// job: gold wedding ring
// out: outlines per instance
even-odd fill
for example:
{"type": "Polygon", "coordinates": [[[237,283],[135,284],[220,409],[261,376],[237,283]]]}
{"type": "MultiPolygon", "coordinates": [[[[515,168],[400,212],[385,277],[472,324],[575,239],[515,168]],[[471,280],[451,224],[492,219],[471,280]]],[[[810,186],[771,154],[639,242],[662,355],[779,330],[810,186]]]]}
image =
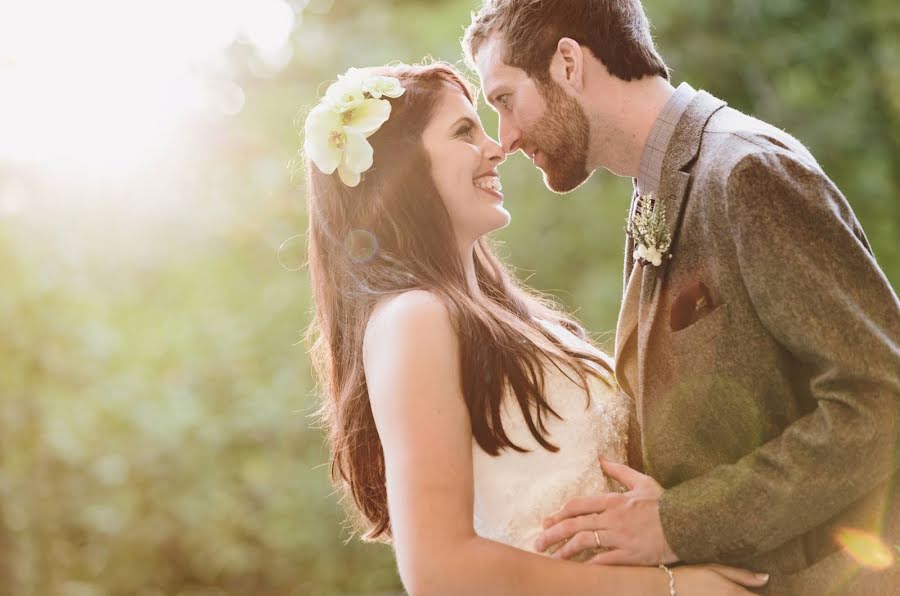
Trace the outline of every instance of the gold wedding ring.
{"type": "Polygon", "coordinates": [[[602,548],[601,542],[600,541],[598,531],[594,528],[593,533],[593,534],[595,538],[596,546],[598,549],[602,548]]]}

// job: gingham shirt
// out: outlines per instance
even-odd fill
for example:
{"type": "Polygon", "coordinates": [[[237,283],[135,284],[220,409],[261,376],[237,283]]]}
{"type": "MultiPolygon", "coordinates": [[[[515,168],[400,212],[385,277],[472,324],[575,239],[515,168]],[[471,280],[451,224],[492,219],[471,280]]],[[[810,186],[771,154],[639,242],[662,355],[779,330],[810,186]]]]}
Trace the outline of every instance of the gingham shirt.
{"type": "Polygon", "coordinates": [[[662,172],[663,159],[667,150],[676,126],[687,106],[697,92],[687,83],[683,82],[675,91],[663,108],[652,127],[642,154],[637,182],[638,194],[645,195],[657,192],[662,172]]]}

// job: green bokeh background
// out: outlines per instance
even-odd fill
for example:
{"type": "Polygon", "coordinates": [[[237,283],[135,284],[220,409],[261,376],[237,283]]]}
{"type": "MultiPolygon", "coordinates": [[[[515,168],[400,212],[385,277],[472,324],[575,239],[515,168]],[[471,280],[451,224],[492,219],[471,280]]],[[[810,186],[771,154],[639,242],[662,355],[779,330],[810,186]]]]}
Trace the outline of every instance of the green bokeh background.
{"type": "MultiPolygon", "coordinates": [[[[247,99],[241,113],[203,128],[197,142],[176,148],[146,187],[124,189],[113,184],[69,186],[37,171],[0,163],[0,182],[27,191],[26,207],[0,214],[0,591],[15,596],[388,594],[402,591],[388,546],[348,542],[341,507],[328,479],[328,454],[321,431],[310,422],[317,399],[302,335],[312,313],[307,272],[301,267],[306,223],[303,181],[290,173],[299,142],[297,119],[336,74],[348,68],[430,56],[461,64],[458,40],[478,1],[315,0],[291,3],[298,15],[292,61],[274,76],[257,76],[247,49],[237,45],[228,51],[247,99]],[[153,185],[176,180],[181,191],[174,195],[153,185]],[[131,194],[144,196],[142,210],[135,209],[131,194]]],[[[900,282],[900,21],[896,0],[827,1],[815,0],[649,0],[645,3],[660,51],[671,67],[675,84],[685,80],[795,135],[811,149],[853,207],[891,284],[900,282]]],[[[620,299],[624,220],[631,182],[601,172],[576,193],[562,198],[547,191],[532,164],[517,153],[501,169],[512,225],[497,235],[506,259],[534,286],[558,296],[608,348],[620,299]]],[[[496,135],[496,117],[481,107],[487,130],[496,135]]]]}

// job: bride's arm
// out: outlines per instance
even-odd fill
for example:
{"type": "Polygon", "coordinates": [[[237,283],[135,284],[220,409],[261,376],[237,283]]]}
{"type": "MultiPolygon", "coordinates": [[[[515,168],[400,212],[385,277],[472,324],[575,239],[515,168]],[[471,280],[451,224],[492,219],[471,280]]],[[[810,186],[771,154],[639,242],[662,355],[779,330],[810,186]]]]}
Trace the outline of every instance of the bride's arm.
{"type": "Polygon", "coordinates": [[[658,596],[668,593],[667,574],[656,568],[590,566],[541,556],[478,537],[473,530],[473,482],[471,425],[461,389],[458,340],[443,302],[425,291],[413,291],[392,299],[375,310],[367,328],[364,345],[365,370],[373,414],[384,449],[388,502],[394,548],[401,578],[410,594],[514,594],[518,596],[555,594],[650,594],[658,596]]]}

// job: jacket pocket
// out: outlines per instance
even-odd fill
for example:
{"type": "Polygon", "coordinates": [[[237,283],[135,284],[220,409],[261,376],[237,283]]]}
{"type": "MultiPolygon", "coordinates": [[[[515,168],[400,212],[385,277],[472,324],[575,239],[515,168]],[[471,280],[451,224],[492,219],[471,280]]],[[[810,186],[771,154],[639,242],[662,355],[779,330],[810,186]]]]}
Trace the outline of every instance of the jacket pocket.
{"type": "Polygon", "coordinates": [[[729,310],[728,302],[720,305],[706,315],[686,327],[679,330],[670,332],[672,342],[677,346],[696,346],[714,338],[727,327],[729,310]]]}

